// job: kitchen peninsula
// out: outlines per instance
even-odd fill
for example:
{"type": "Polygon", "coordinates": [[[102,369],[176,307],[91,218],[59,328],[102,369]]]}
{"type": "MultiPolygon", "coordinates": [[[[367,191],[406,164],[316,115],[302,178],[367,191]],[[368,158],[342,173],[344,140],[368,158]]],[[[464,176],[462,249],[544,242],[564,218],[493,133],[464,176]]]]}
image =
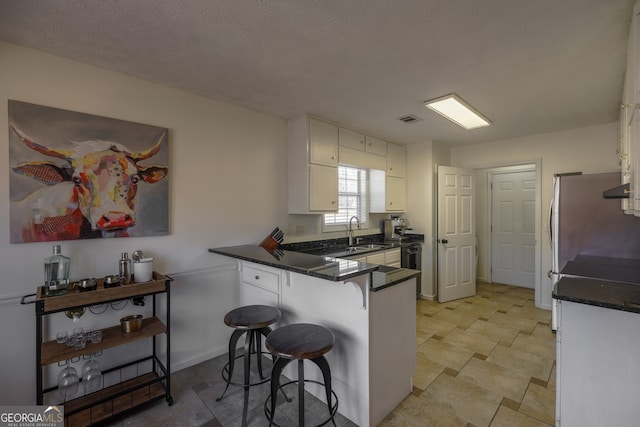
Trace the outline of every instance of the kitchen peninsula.
{"type": "MultiPolygon", "coordinates": [[[[396,269],[378,286],[372,286],[372,273],[378,270],[378,265],[346,259],[314,255],[284,250],[270,251],[258,246],[246,245],[208,249],[213,253],[237,259],[238,264],[241,305],[266,304],[277,306],[282,312],[282,317],[275,327],[302,322],[319,324],[330,329],[336,337],[335,347],[326,356],[331,367],[333,388],[339,400],[338,411],[357,425],[365,426],[376,425],[411,392],[416,363],[415,342],[415,310],[416,278],[421,272],[407,269],[396,269]]],[[[323,400],[322,389],[309,384],[308,391],[323,400]]],[[[310,369],[306,375],[310,379],[321,381],[320,373],[310,369]]],[[[284,374],[292,379],[297,376],[291,368],[284,374]]]]}

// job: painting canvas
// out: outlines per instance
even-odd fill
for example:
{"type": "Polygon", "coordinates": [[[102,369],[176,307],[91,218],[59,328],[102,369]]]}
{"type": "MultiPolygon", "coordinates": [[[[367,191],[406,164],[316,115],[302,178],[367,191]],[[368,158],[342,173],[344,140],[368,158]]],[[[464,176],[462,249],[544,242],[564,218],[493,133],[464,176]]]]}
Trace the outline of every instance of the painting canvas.
{"type": "Polygon", "coordinates": [[[51,241],[114,237],[155,236],[168,234],[168,129],[17,101],[8,100],[11,243],[51,241]]]}

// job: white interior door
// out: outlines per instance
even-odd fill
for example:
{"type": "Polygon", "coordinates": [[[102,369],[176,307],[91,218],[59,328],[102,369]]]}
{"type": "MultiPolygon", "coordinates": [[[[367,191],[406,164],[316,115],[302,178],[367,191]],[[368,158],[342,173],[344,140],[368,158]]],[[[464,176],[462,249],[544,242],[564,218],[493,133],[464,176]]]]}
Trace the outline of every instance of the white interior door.
{"type": "Polygon", "coordinates": [[[492,251],[491,258],[492,269],[491,278],[492,282],[534,288],[535,284],[535,235],[536,175],[535,171],[513,172],[492,175],[491,232],[492,251]]]}
{"type": "Polygon", "coordinates": [[[438,166],[438,200],[437,237],[438,247],[437,251],[438,261],[438,301],[443,302],[475,295],[476,291],[476,251],[475,206],[474,196],[475,190],[473,171],[456,167],[438,166]]]}

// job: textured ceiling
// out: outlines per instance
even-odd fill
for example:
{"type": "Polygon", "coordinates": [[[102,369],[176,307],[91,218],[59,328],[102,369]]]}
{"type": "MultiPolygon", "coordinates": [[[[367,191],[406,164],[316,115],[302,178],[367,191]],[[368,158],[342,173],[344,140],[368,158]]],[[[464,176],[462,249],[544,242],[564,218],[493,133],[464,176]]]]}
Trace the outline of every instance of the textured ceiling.
{"type": "Polygon", "coordinates": [[[183,90],[287,118],[309,112],[402,144],[431,140],[456,145],[511,138],[616,121],[622,90],[633,0],[253,0],[1,0],[0,5],[0,39],[99,66],[183,90]],[[421,102],[455,91],[495,122],[488,128],[466,131],[427,110],[421,102]],[[411,113],[424,121],[404,125],[396,118],[411,113]]]}

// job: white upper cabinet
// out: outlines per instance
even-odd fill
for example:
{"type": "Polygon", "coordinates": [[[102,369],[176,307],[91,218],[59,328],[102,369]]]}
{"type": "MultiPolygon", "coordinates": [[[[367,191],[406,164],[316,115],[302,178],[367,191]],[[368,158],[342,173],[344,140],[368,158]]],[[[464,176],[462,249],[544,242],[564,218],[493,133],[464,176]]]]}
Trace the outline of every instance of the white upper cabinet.
{"type": "Polygon", "coordinates": [[[338,130],[337,126],[317,120],[313,118],[309,118],[309,142],[310,156],[309,163],[331,166],[338,166],[338,130]]]}
{"type": "Polygon", "coordinates": [[[327,212],[335,212],[338,208],[338,132],[337,126],[304,115],[291,119],[288,124],[288,212],[292,214],[317,214],[327,212]]]}
{"type": "Polygon", "coordinates": [[[361,133],[348,129],[340,127],[338,130],[338,140],[340,146],[358,150],[365,151],[365,135],[361,133]]]}
{"type": "Polygon", "coordinates": [[[405,177],[406,173],[406,150],[404,146],[389,143],[387,146],[387,166],[386,171],[389,176],[401,177],[405,177]]]}
{"type": "Polygon", "coordinates": [[[377,154],[383,156],[387,156],[387,142],[371,136],[366,136],[365,141],[365,150],[373,154],[377,154]]]}
{"type": "Polygon", "coordinates": [[[406,183],[405,178],[390,176],[381,170],[370,170],[370,212],[374,213],[397,212],[404,212],[406,209],[406,183]]]}
{"type": "Polygon", "coordinates": [[[340,127],[339,130],[339,146],[349,148],[356,150],[363,151],[373,154],[383,156],[387,156],[387,142],[377,138],[352,130],[340,127]]]}

